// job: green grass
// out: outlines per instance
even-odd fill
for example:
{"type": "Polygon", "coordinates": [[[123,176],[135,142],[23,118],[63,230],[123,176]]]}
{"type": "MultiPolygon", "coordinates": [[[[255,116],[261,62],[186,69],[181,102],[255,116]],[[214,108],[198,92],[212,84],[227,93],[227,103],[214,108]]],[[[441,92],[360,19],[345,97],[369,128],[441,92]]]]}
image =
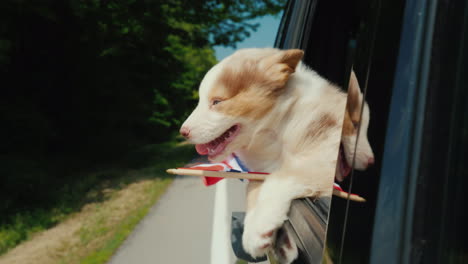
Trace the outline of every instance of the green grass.
{"type": "Polygon", "coordinates": [[[81,230],[80,239],[84,245],[97,235],[105,235],[112,231],[113,235],[104,245],[84,258],[83,263],[103,263],[107,260],[130,233],[134,227],[147,213],[149,209],[158,199],[172,181],[172,177],[165,174],[165,169],[182,165],[191,159],[194,155],[193,146],[182,146],[174,142],[150,145],[131,152],[120,160],[101,168],[79,173],[73,182],[66,184],[56,193],[52,204],[18,212],[9,216],[8,220],[0,225],[0,255],[6,252],[39,231],[45,230],[61,222],[80,210],[85,205],[91,203],[99,203],[113,198],[114,193],[133,183],[144,180],[151,180],[151,186],[145,189],[145,195],[150,198],[142,204],[135,205],[134,211],[117,226],[110,228],[106,224],[106,215],[104,214],[85,230],[81,230]],[[112,192],[105,192],[111,188],[112,192]]]}

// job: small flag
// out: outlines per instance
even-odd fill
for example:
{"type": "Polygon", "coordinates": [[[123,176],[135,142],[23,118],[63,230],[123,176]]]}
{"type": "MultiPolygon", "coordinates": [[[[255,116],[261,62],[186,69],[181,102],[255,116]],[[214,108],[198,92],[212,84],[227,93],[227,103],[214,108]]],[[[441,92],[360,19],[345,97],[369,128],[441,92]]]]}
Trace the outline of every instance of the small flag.
{"type": "MultiPolygon", "coordinates": [[[[232,154],[225,160],[219,163],[197,164],[191,167],[187,168],[179,168],[182,169],[205,170],[206,171],[231,172],[242,173],[260,174],[264,174],[266,175],[270,173],[260,172],[251,172],[247,170],[245,166],[235,154],[232,154]]],[[[210,177],[204,176],[203,181],[206,186],[214,185],[225,177],[210,177]]]]}
{"type": "MultiPolygon", "coordinates": [[[[248,178],[258,180],[265,180],[263,175],[267,175],[270,173],[260,172],[253,172],[249,171],[238,157],[234,153],[225,160],[219,163],[202,163],[186,168],[171,169],[167,170],[168,173],[175,174],[197,176],[201,176],[205,185],[208,186],[215,184],[226,177],[231,178],[248,178]],[[233,173],[251,174],[250,176],[242,177],[233,176],[231,173],[230,177],[222,172],[233,173]],[[207,175],[214,174],[213,176],[205,176],[207,175]],[[219,175],[225,177],[216,177],[219,175]],[[208,173],[213,172],[215,173],[208,173]]],[[[365,199],[356,194],[350,194],[342,189],[340,185],[335,182],[333,185],[333,195],[346,199],[348,199],[359,202],[365,202],[365,199]]]]}

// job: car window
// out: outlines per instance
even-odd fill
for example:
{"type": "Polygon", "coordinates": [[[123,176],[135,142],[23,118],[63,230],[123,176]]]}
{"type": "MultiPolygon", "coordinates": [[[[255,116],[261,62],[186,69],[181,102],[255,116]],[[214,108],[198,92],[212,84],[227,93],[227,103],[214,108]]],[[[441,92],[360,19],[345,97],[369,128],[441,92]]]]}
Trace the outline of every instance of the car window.
{"type": "Polygon", "coordinates": [[[341,184],[343,188],[366,198],[367,202],[362,204],[349,202],[343,199],[333,198],[331,207],[327,237],[327,246],[330,256],[334,263],[368,263],[369,259],[374,219],[382,158],[390,100],[392,93],[393,78],[395,70],[401,30],[401,18],[403,14],[404,1],[350,1],[350,5],[347,10],[352,10],[352,15],[347,15],[354,20],[349,28],[349,39],[347,45],[349,51],[346,55],[350,60],[370,110],[370,120],[367,136],[374,152],[375,162],[373,166],[364,171],[354,170],[351,176],[341,184]]]}

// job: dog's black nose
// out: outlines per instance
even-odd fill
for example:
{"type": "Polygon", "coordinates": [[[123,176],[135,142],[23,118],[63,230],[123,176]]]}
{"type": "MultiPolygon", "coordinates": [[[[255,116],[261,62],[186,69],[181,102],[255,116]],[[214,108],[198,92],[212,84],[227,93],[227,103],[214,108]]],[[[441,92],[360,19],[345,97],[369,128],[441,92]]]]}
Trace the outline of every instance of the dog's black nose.
{"type": "Polygon", "coordinates": [[[188,139],[190,134],[190,130],[186,127],[182,127],[180,130],[180,134],[184,137],[188,139]]]}

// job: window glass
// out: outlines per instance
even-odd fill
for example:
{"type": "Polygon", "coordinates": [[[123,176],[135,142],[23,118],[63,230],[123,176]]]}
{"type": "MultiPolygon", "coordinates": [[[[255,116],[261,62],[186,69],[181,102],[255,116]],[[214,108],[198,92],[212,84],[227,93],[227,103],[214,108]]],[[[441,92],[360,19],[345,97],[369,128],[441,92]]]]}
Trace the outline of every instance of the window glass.
{"type": "MultiPolygon", "coordinates": [[[[380,172],[388,113],[401,29],[401,20],[403,13],[404,1],[355,1],[353,6],[354,14],[359,20],[353,33],[356,44],[352,63],[362,91],[366,90],[366,98],[370,111],[370,119],[367,137],[374,153],[375,164],[364,171],[355,170],[352,178],[352,192],[360,195],[367,199],[366,203],[348,203],[344,199],[333,198],[331,207],[327,239],[327,247],[334,263],[363,263],[369,263],[370,248],[380,172]]],[[[351,177],[340,184],[347,190],[351,184],[351,177]]]]}

